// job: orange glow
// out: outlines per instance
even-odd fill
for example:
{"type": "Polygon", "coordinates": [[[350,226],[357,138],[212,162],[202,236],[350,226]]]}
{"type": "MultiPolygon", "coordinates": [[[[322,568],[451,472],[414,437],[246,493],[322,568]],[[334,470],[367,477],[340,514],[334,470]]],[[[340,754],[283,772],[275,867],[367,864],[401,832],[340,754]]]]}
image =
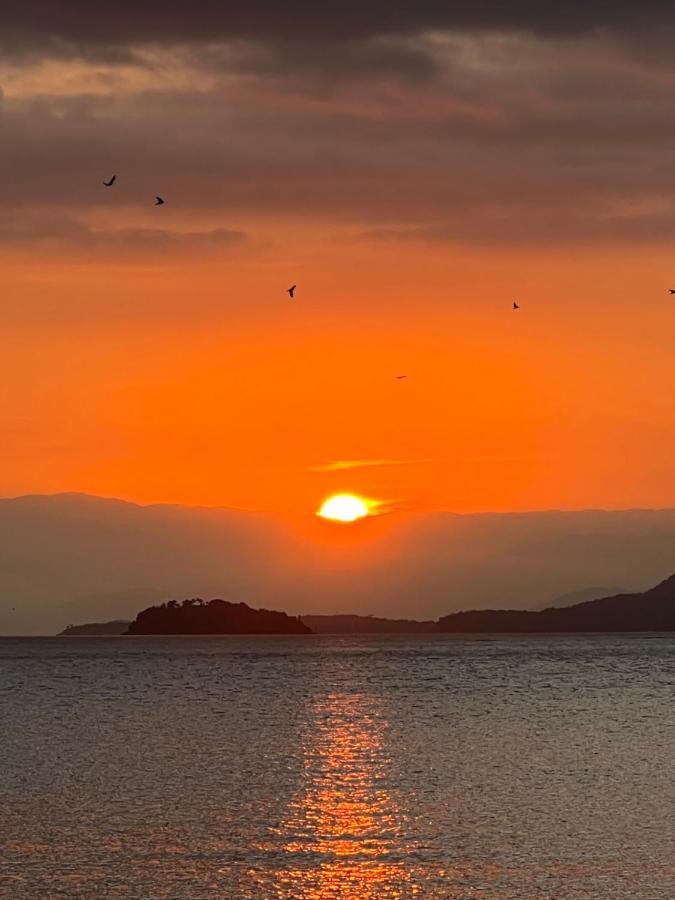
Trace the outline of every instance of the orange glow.
{"type": "Polygon", "coordinates": [[[170,265],[61,264],[47,256],[28,266],[2,254],[7,295],[23,298],[6,309],[3,324],[6,351],[0,361],[2,494],[77,490],[140,501],[232,506],[290,515],[315,513],[318,498],[341,491],[346,473],[331,463],[373,463],[349,469],[350,491],[395,502],[395,509],[475,511],[550,508],[665,506],[675,504],[675,464],[670,449],[675,433],[672,343],[675,332],[675,308],[659,295],[642,304],[637,322],[633,298],[644,294],[644,285],[669,280],[669,262],[657,256],[581,259],[465,252],[451,256],[434,248],[339,245],[339,252],[303,231],[270,252],[261,268],[244,251],[235,263],[177,261],[170,265]],[[498,280],[506,282],[521,302],[520,316],[512,315],[498,280]],[[598,300],[584,309],[570,289],[583,275],[585,294],[598,300]],[[297,304],[285,302],[283,288],[296,280],[303,285],[297,304]],[[302,246],[302,279],[282,257],[297,255],[302,246]],[[347,276],[353,284],[346,295],[336,286],[347,276]],[[625,366],[627,345],[637,366],[625,366]]]}
{"type": "Polygon", "coordinates": [[[675,506],[675,305],[669,207],[662,174],[669,166],[667,142],[656,139],[669,114],[668,92],[649,58],[625,52],[624,42],[585,36],[569,43],[537,28],[473,33],[430,23],[414,34],[415,59],[426,58],[432,79],[373,42],[377,65],[352,66],[349,52],[325,57],[342,71],[330,91],[317,91],[304,54],[287,57],[299,77],[270,77],[266,32],[232,44],[227,66],[204,65],[220,41],[215,34],[204,44],[162,38],[160,15],[156,42],[135,41],[99,58],[60,38],[36,44],[35,54],[2,60],[4,147],[11,157],[0,222],[3,351],[0,361],[0,495],[77,490],[138,501],[214,505],[314,516],[318,501],[347,487],[357,495],[379,497],[394,510],[515,511],[543,508],[675,506]],[[639,95],[607,133],[605,84],[632,77],[639,95]],[[159,211],[153,204],[158,192],[168,201],[159,211]],[[557,84],[574,70],[574,86],[557,84]],[[68,117],[84,103],[88,115],[68,117]],[[114,188],[101,183],[116,173],[114,188]]]}

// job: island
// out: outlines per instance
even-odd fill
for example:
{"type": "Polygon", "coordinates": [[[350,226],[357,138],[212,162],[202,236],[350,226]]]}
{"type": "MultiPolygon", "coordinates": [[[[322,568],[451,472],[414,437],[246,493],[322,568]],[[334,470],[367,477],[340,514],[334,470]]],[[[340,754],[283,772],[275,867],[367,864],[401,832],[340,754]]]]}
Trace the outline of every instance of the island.
{"type": "Polygon", "coordinates": [[[189,599],[180,603],[174,600],[143,609],[129,625],[126,635],[210,635],[224,634],[291,635],[312,635],[312,630],[297,617],[290,616],[283,612],[264,609],[253,609],[243,602],[235,603],[219,599],[204,601],[200,599],[189,599]]]}

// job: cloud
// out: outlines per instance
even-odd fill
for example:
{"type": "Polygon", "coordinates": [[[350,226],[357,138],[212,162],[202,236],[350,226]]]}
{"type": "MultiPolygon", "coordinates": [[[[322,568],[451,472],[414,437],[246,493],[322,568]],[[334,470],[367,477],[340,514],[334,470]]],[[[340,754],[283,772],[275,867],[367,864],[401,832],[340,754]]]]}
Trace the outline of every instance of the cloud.
{"type": "Polygon", "coordinates": [[[399,466],[423,464],[434,461],[427,459],[414,459],[392,460],[375,459],[371,460],[338,460],[312,467],[307,471],[314,472],[334,472],[354,469],[376,467],[399,466]]]}
{"type": "Polygon", "coordinates": [[[488,78],[481,67],[492,46],[472,48],[481,74],[474,75],[473,63],[454,60],[448,82],[419,85],[414,89],[370,88],[366,95],[356,84],[319,100],[261,77],[231,90],[224,107],[221,91],[145,91],[129,96],[75,96],[7,101],[1,115],[3,132],[0,159],[5,177],[0,185],[0,200],[5,207],[31,206],[91,209],[144,204],[149,193],[168,191],[176,209],[307,216],[328,215],[375,227],[396,227],[404,219],[412,229],[467,214],[470,222],[485,215],[487,229],[496,228],[493,210],[540,203],[551,211],[549,230],[555,232],[557,206],[580,200],[585,206],[666,198],[675,191],[675,179],[670,162],[670,144],[675,139],[667,81],[639,70],[631,82],[633,96],[620,107],[607,99],[605,83],[622,74],[620,60],[580,54],[576,71],[592,70],[585,92],[565,74],[565,53],[532,59],[537,47],[517,42],[496,59],[497,68],[488,78]],[[101,193],[100,180],[112,170],[120,174],[114,195],[101,193]],[[531,62],[524,72],[514,60],[529,56],[531,62]],[[536,77],[539,81],[534,97],[528,84],[536,77]]]}
{"type": "Polygon", "coordinates": [[[672,3],[659,0],[637,4],[629,0],[590,3],[577,0],[564,4],[545,4],[533,0],[505,3],[501,0],[460,0],[451,4],[443,0],[420,0],[414,4],[403,0],[372,0],[368,3],[352,0],[320,7],[308,0],[288,0],[281,11],[276,0],[250,0],[224,4],[219,0],[200,0],[197,8],[180,0],[168,0],[159,6],[154,0],[123,0],[113,5],[93,4],[85,0],[6,0],[3,10],[3,42],[9,50],[37,49],[51,54],[83,53],[107,59],[124,58],[124,48],[140,44],[250,40],[261,42],[287,41],[299,45],[308,41],[332,43],[391,34],[412,34],[427,31],[452,30],[529,32],[546,35],[573,35],[597,30],[632,31],[657,23],[660,30],[672,25],[675,13],[672,3]]]}
{"type": "Polygon", "coordinates": [[[265,43],[216,44],[192,54],[194,64],[201,69],[220,71],[234,70],[258,77],[290,79],[298,88],[306,90],[308,85],[317,93],[334,90],[334,79],[342,83],[384,78],[414,82],[423,82],[431,80],[438,75],[439,70],[433,54],[425,41],[414,36],[385,35],[364,39],[348,39],[339,43],[289,41],[265,43]],[[304,80],[311,75],[314,81],[304,80]]]}
{"type": "Polygon", "coordinates": [[[434,243],[448,243],[502,246],[525,244],[533,245],[583,243],[648,243],[653,244],[670,243],[675,237],[675,216],[671,213],[613,212],[597,208],[577,209],[568,208],[542,209],[509,206],[486,212],[472,212],[454,221],[423,228],[382,228],[365,231],[358,237],[359,241],[434,243]]]}
{"type": "MultiPolygon", "coordinates": [[[[180,249],[228,241],[240,218],[275,237],[280,219],[338,224],[367,239],[513,245],[614,240],[648,242],[672,239],[670,208],[675,197],[675,175],[671,163],[674,135],[671,64],[636,53],[596,28],[603,21],[596,3],[572,8],[567,26],[557,12],[532,4],[423,4],[422,9],[395,6],[387,35],[375,27],[389,18],[354,9],[333,39],[313,36],[300,24],[309,13],[302,4],[286,8],[275,33],[265,3],[239,9],[203,3],[202,14],[184,23],[183,7],[168,5],[160,16],[141,5],[106,29],[87,11],[69,18],[46,13],[40,29],[28,24],[23,8],[13,7],[10,20],[33,40],[77,40],[91,54],[106,39],[130,52],[125,59],[4,66],[0,75],[7,86],[1,106],[0,205],[7,210],[29,210],[83,222],[105,220],[111,244],[170,244],[180,249]],[[167,193],[181,216],[182,237],[129,230],[155,193],[167,193]],[[114,171],[120,175],[114,193],[101,190],[100,180],[114,171]],[[449,27],[473,30],[432,31],[435,16],[449,27]],[[227,215],[225,233],[219,234],[224,210],[227,215]],[[527,19],[530,33],[515,28],[527,19]]],[[[64,228],[71,244],[102,246],[103,239],[71,223],[64,228]]],[[[626,11],[625,21],[655,23],[650,4],[626,11]]],[[[306,28],[324,29],[323,17],[313,15],[306,28]]]]}
{"type": "Polygon", "coordinates": [[[221,228],[204,231],[180,232],[161,229],[135,227],[116,229],[99,229],[77,219],[57,215],[25,214],[19,215],[6,213],[0,216],[0,245],[50,245],[88,251],[115,253],[119,252],[144,254],[168,251],[203,250],[213,247],[221,247],[242,242],[246,238],[242,232],[221,228]]]}

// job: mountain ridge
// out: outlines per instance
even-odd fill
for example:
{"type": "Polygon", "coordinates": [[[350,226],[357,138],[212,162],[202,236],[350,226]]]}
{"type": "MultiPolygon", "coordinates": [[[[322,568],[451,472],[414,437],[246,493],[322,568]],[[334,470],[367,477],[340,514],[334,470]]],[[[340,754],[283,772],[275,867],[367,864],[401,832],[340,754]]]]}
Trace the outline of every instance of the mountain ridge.
{"type": "Polygon", "coordinates": [[[450,614],[439,619],[436,631],[443,633],[536,633],[645,632],[675,632],[675,573],[644,592],[623,593],[587,601],[569,607],[550,607],[540,610],[468,610],[450,614]]]}
{"type": "Polygon", "coordinates": [[[62,634],[69,637],[78,634],[271,634],[309,633],[314,634],[432,634],[516,633],[675,632],[675,573],[645,592],[615,595],[586,601],[567,607],[550,607],[540,610],[465,610],[442,617],[437,621],[404,620],[349,614],[290,616],[283,612],[264,609],[255,610],[244,603],[234,603],[221,600],[186,600],[181,604],[173,601],[141,610],[125,632],[121,627],[123,622],[90,623],[80,626],[69,626],[62,634]]]}
{"type": "Polygon", "coordinates": [[[534,605],[551,606],[560,596],[596,585],[621,585],[625,591],[641,591],[672,573],[675,547],[675,510],[585,511],[473,514],[403,512],[369,519],[367,529],[325,522],[311,515],[290,517],[225,508],[136,503],[73,492],[52,495],[34,494],[0,500],[0,634],[52,634],[70,623],[129,618],[149,603],[192,596],[244,598],[255,607],[277,606],[294,614],[325,615],[345,607],[347,601],[356,614],[391,619],[435,620],[461,609],[528,609],[534,605]]]}

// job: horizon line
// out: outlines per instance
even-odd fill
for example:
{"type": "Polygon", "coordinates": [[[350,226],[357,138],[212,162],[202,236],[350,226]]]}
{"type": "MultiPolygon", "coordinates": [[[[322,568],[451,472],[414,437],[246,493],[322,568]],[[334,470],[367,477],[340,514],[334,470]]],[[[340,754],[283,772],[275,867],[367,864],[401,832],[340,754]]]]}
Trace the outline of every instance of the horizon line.
{"type": "MultiPolygon", "coordinates": [[[[176,508],[190,510],[224,511],[264,515],[276,518],[316,518],[315,512],[300,513],[296,512],[286,513],[270,509],[229,506],[224,504],[188,503],[168,500],[144,502],[123,497],[74,490],[70,491],[63,490],[51,492],[34,491],[17,494],[0,494],[0,502],[11,502],[34,499],[81,498],[123,504],[141,509],[162,508],[176,508]]],[[[500,510],[495,509],[458,511],[449,508],[423,507],[408,507],[402,506],[395,508],[391,512],[462,517],[523,515],[590,513],[643,513],[675,512],[675,505],[651,507],[647,506],[606,507],[597,506],[579,507],[552,507],[500,510]]],[[[370,516],[370,520],[382,517],[370,516]]]]}

